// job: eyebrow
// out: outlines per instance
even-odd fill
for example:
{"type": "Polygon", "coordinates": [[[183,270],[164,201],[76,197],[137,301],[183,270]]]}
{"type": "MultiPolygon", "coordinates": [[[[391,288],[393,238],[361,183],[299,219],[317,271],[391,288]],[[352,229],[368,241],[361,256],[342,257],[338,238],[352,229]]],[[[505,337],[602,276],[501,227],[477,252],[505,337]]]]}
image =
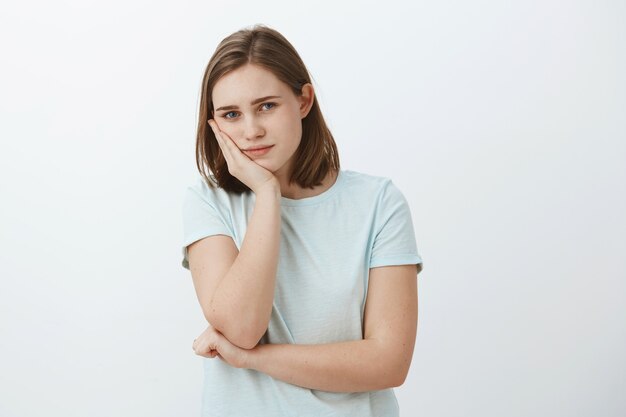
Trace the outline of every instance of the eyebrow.
{"type": "MultiPolygon", "coordinates": [[[[270,96],[265,96],[254,100],[249,104],[253,105],[266,100],[276,98],[281,98],[281,96],[277,96],[274,95],[270,96]]],[[[236,109],[239,107],[235,105],[229,105],[227,106],[223,106],[215,110],[215,111],[226,110],[236,109]]]]}

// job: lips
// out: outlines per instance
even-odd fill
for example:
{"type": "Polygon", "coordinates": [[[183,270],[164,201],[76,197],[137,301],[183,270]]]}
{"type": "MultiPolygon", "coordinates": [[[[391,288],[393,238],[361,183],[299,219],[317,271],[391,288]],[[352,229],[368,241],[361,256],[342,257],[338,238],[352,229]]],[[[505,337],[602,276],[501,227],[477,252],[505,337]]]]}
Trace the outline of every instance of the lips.
{"type": "Polygon", "coordinates": [[[268,148],[274,145],[269,145],[267,146],[257,146],[245,149],[247,151],[258,150],[268,148]]]}
{"type": "Polygon", "coordinates": [[[265,154],[270,151],[273,147],[273,145],[272,145],[261,148],[257,147],[255,148],[257,149],[253,149],[245,150],[245,151],[248,155],[255,156],[260,156],[265,154]]]}

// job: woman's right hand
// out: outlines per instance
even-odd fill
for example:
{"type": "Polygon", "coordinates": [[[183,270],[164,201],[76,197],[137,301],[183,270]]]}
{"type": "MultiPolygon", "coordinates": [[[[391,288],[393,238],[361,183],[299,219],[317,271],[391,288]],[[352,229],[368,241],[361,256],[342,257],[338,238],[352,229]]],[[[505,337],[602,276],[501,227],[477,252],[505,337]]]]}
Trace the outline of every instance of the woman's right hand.
{"type": "Polygon", "coordinates": [[[231,138],[224,132],[220,130],[214,119],[209,119],[208,122],[212,129],[226,161],[229,173],[238,179],[251,189],[256,195],[261,188],[269,185],[280,187],[278,180],[273,173],[255,162],[242,152],[231,138]]]}

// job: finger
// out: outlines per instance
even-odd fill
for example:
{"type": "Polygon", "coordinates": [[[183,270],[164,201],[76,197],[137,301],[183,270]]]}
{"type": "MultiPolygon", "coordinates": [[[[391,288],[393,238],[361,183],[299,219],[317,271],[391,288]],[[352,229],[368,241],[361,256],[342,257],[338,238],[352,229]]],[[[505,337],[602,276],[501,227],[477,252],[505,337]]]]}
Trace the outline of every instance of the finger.
{"type": "Polygon", "coordinates": [[[211,119],[209,119],[208,123],[211,129],[212,130],[220,148],[224,152],[223,147],[224,149],[222,137],[219,132],[219,128],[216,126],[215,122],[211,119]]]}
{"type": "Polygon", "coordinates": [[[230,153],[232,157],[233,155],[238,153],[242,153],[241,151],[232,138],[225,132],[219,129],[214,119],[210,119],[209,121],[215,135],[219,138],[222,145],[224,145],[230,153]]]}
{"type": "Polygon", "coordinates": [[[234,158],[232,154],[232,150],[229,146],[228,141],[224,138],[224,134],[212,119],[210,119],[209,124],[212,130],[224,157],[228,165],[228,166],[232,166],[234,158]]]}

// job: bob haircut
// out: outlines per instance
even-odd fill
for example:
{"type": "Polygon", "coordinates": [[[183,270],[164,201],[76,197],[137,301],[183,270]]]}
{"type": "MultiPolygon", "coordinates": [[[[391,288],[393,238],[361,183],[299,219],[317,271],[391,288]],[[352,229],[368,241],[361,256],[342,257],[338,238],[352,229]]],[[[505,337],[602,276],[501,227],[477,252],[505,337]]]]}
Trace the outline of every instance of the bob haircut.
{"type": "MultiPolygon", "coordinates": [[[[196,162],[198,170],[209,186],[213,187],[212,180],[216,181],[217,185],[228,192],[241,193],[252,190],[228,171],[228,166],[213,132],[207,122],[213,114],[212,90],[222,76],[247,64],[254,64],[270,71],[281,81],[288,85],[296,96],[301,96],[303,84],[312,83],[309,73],[296,50],[279,32],[262,24],[258,24],[250,28],[244,28],[223,39],[217,47],[205,70],[202,83],[196,146],[196,162]],[[207,166],[214,175],[210,180],[207,166]]],[[[302,139],[295,153],[294,167],[289,180],[289,184],[296,182],[301,188],[311,188],[320,185],[330,170],[338,171],[340,167],[337,146],[331,133],[325,122],[316,98],[314,98],[313,104],[306,117],[302,118],[302,139]]]]}

